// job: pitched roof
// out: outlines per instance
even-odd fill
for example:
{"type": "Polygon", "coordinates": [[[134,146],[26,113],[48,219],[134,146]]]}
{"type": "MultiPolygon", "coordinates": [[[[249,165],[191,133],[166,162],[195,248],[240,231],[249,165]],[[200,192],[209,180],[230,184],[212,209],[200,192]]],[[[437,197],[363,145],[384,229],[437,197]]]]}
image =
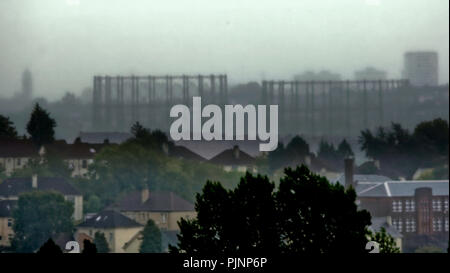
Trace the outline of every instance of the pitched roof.
{"type": "Polygon", "coordinates": [[[382,227],[384,227],[387,233],[393,237],[394,238],[401,238],[403,237],[401,233],[393,226],[388,223],[386,217],[372,217],[371,221],[373,222],[369,228],[369,229],[375,232],[376,232],[380,231],[382,227]]]}
{"type": "Polygon", "coordinates": [[[105,229],[109,228],[130,227],[128,228],[135,227],[141,227],[142,225],[120,213],[116,211],[112,210],[104,210],[93,217],[84,221],[84,222],[78,225],[78,227],[87,227],[105,229]]]}
{"type": "Polygon", "coordinates": [[[146,201],[142,203],[141,198],[141,192],[137,191],[129,194],[124,198],[117,203],[117,208],[122,211],[162,211],[166,212],[177,211],[194,211],[194,205],[172,192],[166,192],[162,191],[158,192],[150,192],[149,197],[146,201]]]}
{"type": "Polygon", "coordinates": [[[86,159],[93,158],[100,150],[109,144],[93,144],[76,142],[72,144],[70,144],[63,142],[55,142],[55,143],[44,145],[47,153],[50,154],[56,155],[64,159],[86,159]]]}
{"type": "Polygon", "coordinates": [[[424,180],[422,181],[388,181],[381,183],[372,183],[368,182],[364,183],[360,183],[356,188],[357,194],[360,197],[410,197],[415,195],[415,190],[419,188],[431,188],[433,196],[449,196],[449,180],[424,180]]]}
{"type": "Polygon", "coordinates": [[[12,211],[17,204],[17,201],[15,200],[0,200],[0,217],[11,217],[12,215],[12,211]]]}
{"type": "Polygon", "coordinates": [[[16,139],[4,138],[0,138],[0,157],[31,157],[38,156],[38,148],[31,141],[27,140],[16,139]]]}
{"type": "Polygon", "coordinates": [[[170,148],[169,153],[170,156],[177,157],[189,160],[200,161],[206,161],[206,159],[199,155],[195,153],[189,149],[183,146],[175,146],[175,145],[170,148]]]}
{"type": "MultiPolygon", "coordinates": [[[[449,180],[406,180],[394,181],[385,176],[377,175],[354,175],[354,181],[359,182],[356,184],[355,191],[359,197],[401,197],[414,196],[416,188],[431,188],[434,196],[449,196],[449,180]]],[[[341,185],[345,185],[345,175],[341,175],[334,183],[340,183],[341,185]]]]}
{"type": "Polygon", "coordinates": [[[255,163],[255,159],[253,157],[241,150],[240,150],[238,146],[234,146],[232,149],[228,149],[220,153],[214,157],[209,160],[210,163],[221,165],[230,165],[234,166],[239,165],[251,165],[255,163]]]}
{"type": "Polygon", "coordinates": [[[95,144],[96,143],[104,143],[105,139],[108,139],[110,143],[114,143],[119,144],[126,141],[127,140],[133,136],[129,133],[125,132],[80,132],[79,136],[82,142],[87,143],[95,144]]]}
{"type": "MultiPolygon", "coordinates": [[[[44,191],[48,191],[52,190],[60,193],[64,195],[81,195],[81,193],[77,190],[63,178],[53,177],[38,177],[37,184],[37,190],[44,191]]],[[[9,178],[3,181],[0,185],[0,196],[17,196],[22,193],[32,191],[32,177],[23,177],[21,178],[9,178]]]]}
{"type": "MultiPolygon", "coordinates": [[[[386,176],[370,174],[356,174],[353,176],[353,180],[359,182],[383,182],[392,180],[392,179],[386,176]]],[[[339,183],[344,186],[345,186],[345,174],[342,174],[337,178],[335,182],[339,183]]]]}

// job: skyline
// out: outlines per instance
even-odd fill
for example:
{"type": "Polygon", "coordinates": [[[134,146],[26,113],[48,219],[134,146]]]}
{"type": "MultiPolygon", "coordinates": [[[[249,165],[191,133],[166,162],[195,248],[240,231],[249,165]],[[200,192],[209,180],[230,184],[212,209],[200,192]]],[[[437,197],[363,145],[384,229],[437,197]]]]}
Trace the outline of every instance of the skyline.
{"type": "Polygon", "coordinates": [[[448,1],[350,1],[292,1],[217,1],[210,3],[204,0],[184,1],[136,1],[130,4],[120,0],[112,1],[76,1],[32,0],[24,2],[5,0],[0,3],[0,26],[5,38],[1,39],[0,96],[5,98],[20,90],[22,72],[28,67],[32,72],[35,96],[45,96],[51,100],[58,99],[67,91],[79,94],[85,87],[92,87],[93,75],[141,74],[194,74],[227,73],[230,84],[267,79],[290,79],[296,74],[309,70],[317,71],[326,70],[341,74],[344,79],[352,78],[355,71],[370,66],[387,71],[389,78],[401,78],[403,55],[406,51],[433,50],[439,53],[439,84],[448,83],[448,1]]]}

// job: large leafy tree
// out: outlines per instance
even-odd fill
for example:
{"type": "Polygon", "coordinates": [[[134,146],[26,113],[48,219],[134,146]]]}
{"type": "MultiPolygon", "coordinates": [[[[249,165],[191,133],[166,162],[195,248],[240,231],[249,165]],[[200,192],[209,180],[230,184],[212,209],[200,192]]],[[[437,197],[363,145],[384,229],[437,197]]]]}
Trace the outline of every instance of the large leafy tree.
{"type": "Polygon", "coordinates": [[[73,224],[72,217],[74,209],[72,203],[65,200],[63,195],[55,192],[32,191],[19,195],[17,207],[13,212],[13,216],[14,224],[13,223],[14,236],[12,240],[12,247],[17,252],[32,252],[36,250],[45,242],[50,238],[59,233],[64,232],[71,232],[73,228],[73,224]]]}
{"type": "Polygon", "coordinates": [[[385,228],[381,227],[380,231],[376,232],[372,232],[370,235],[370,241],[374,241],[378,243],[380,249],[380,253],[400,253],[400,250],[397,246],[393,237],[387,233],[385,228]]]}
{"type": "Polygon", "coordinates": [[[281,235],[283,239],[282,251],[286,253],[337,253],[342,252],[357,253],[365,252],[368,232],[367,228],[371,222],[370,213],[364,210],[360,211],[355,204],[356,194],[352,188],[346,190],[338,183],[332,184],[324,177],[314,174],[304,165],[295,169],[285,169],[285,175],[280,181],[279,190],[276,196],[277,206],[281,235]]]}
{"type": "Polygon", "coordinates": [[[157,253],[161,252],[162,248],[161,241],[161,233],[159,229],[156,225],[153,220],[149,219],[142,233],[143,237],[143,239],[139,252],[142,253],[157,253]]]}
{"type": "Polygon", "coordinates": [[[307,167],[303,166],[295,169],[285,169],[285,175],[280,182],[279,190],[275,192],[275,185],[264,176],[253,176],[247,173],[234,190],[226,190],[219,182],[207,182],[201,194],[196,197],[196,210],[198,214],[196,219],[181,219],[179,223],[180,228],[179,243],[177,247],[171,247],[172,252],[220,254],[264,253],[338,253],[342,251],[354,253],[364,253],[369,232],[367,228],[370,223],[370,214],[366,211],[358,211],[355,201],[356,196],[353,189],[345,190],[340,184],[332,185],[324,178],[311,173],[307,167]]]}
{"type": "Polygon", "coordinates": [[[369,130],[362,131],[359,140],[362,149],[368,157],[380,161],[380,169],[386,171],[392,166],[396,166],[395,170],[399,175],[410,179],[418,168],[423,167],[441,166],[448,162],[448,125],[447,121],[440,119],[427,122],[423,122],[417,125],[413,134],[404,128],[399,124],[393,123],[390,129],[380,127],[374,133],[369,130]]]}
{"type": "Polygon", "coordinates": [[[26,128],[32,140],[35,144],[39,146],[44,144],[53,142],[55,133],[54,129],[56,126],[56,122],[50,115],[47,111],[40,107],[40,106],[37,102],[31,114],[31,116],[26,128]]]}
{"type": "Polygon", "coordinates": [[[104,233],[97,231],[94,235],[94,239],[93,243],[95,244],[96,249],[98,253],[109,253],[110,251],[110,249],[105,236],[104,233]]]}
{"type": "Polygon", "coordinates": [[[9,138],[16,139],[18,136],[16,129],[12,121],[10,121],[9,117],[6,117],[2,115],[0,115],[0,137],[4,137],[9,138]]]}

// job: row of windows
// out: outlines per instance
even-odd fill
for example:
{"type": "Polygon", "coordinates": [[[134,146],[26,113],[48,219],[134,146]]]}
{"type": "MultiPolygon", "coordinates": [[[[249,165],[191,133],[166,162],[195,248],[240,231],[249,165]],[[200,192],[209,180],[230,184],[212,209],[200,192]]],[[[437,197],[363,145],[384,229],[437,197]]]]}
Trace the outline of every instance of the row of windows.
{"type": "MultiPolygon", "coordinates": [[[[416,209],[416,205],[414,200],[405,200],[404,208],[403,205],[403,201],[401,200],[394,200],[392,203],[392,211],[395,212],[404,212],[402,211],[409,212],[414,212],[416,209]]],[[[448,212],[449,207],[449,203],[448,199],[447,199],[443,201],[439,199],[436,199],[432,200],[432,207],[433,211],[437,211],[439,212],[443,210],[448,212]]]]}
{"type": "Polygon", "coordinates": [[[408,218],[410,219],[406,219],[404,223],[402,219],[393,219],[392,223],[393,225],[399,232],[404,232],[402,231],[409,232],[416,232],[416,220],[413,218],[408,218]]]}
{"type": "Polygon", "coordinates": [[[449,221],[448,217],[444,219],[446,220],[442,220],[441,218],[433,218],[433,231],[436,232],[446,231],[447,233],[449,230],[449,221]]]}

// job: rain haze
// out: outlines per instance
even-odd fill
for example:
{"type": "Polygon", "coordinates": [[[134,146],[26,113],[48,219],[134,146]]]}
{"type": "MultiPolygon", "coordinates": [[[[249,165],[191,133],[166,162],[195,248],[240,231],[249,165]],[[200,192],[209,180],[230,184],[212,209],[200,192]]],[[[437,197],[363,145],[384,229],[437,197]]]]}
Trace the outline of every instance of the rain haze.
{"type": "Polygon", "coordinates": [[[34,96],[44,96],[50,100],[60,99],[67,90],[79,94],[84,88],[92,86],[92,75],[140,74],[227,73],[230,83],[242,82],[267,78],[290,79],[294,74],[309,70],[329,70],[341,74],[344,79],[353,77],[354,71],[369,66],[387,71],[389,78],[401,78],[404,51],[413,50],[433,50],[439,53],[439,83],[448,83],[449,68],[449,2],[445,0],[424,1],[420,0],[354,0],[336,1],[332,0],[276,1],[259,0],[237,1],[214,1],[202,0],[184,1],[166,0],[162,1],[82,0],[1,0],[0,5],[0,30],[2,34],[0,41],[0,97],[10,96],[20,89],[21,73],[28,67],[33,73],[34,96]]]}

